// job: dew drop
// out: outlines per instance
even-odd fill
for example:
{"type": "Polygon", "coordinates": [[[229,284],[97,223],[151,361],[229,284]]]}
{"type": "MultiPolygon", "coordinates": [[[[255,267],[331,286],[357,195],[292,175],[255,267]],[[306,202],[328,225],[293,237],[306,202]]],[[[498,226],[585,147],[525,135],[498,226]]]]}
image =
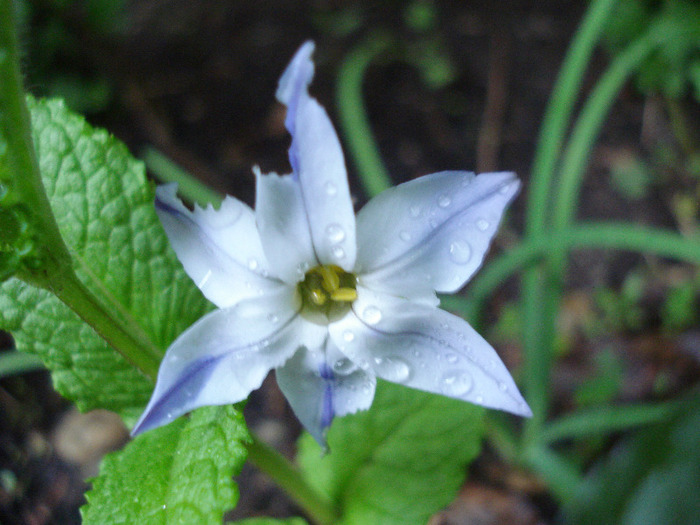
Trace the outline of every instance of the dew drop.
{"type": "Polygon", "coordinates": [[[438,206],[441,208],[447,208],[452,202],[451,198],[448,195],[444,194],[438,197],[438,206]]]}
{"type": "Polygon", "coordinates": [[[453,364],[457,363],[458,359],[458,357],[456,354],[452,353],[448,353],[446,356],[446,361],[451,364],[453,364]]]}
{"type": "Polygon", "coordinates": [[[464,264],[468,263],[471,257],[471,250],[470,246],[467,242],[462,240],[458,240],[451,243],[449,247],[449,255],[451,260],[457,264],[464,264]]]}
{"type": "Polygon", "coordinates": [[[473,386],[473,380],[470,374],[465,371],[458,371],[454,372],[449,372],[442,376],[441,385],[442,392],[446,395],[456,397],[462,396],[469,392],[473,386]]]}
{"type": "Polygon", "coordinates": [[[409,209],[409,213],[412,218],[418,218],[421,214],[421,207],[417,205],[411,205],[409,209]]]}
{"type": "Polygon", "coordinates": [[[343,332],[343,340],[348,343],[353,341],[355,338],[355,336],[353,332],[349,330],[347,330],[343,332]]]}
{"type": "Polygon", "coordinates": [[[476,395],[475,402],[478,404],[482,404],[484,401],[483,396],[479,395],[477,397],[476,395]]]}
{"type": "Polygon", "coordinates": [[[278,316],[273,313],[269,313],[267,316],[268,321],[272,323],[276,323],[279,319],[278,316]]]}
{"type": "Polygon", "coordinates": [[[325,186],[324,186],[326,194],[329,196],[334,196],[336,195],[338,190],[337,189],[336,185],[332,182],[328,181],[330,182],[326,182],[325,186]]]}
{"type": "Polygon", "coordinates": [[[488,229],[490,225],[488,221],[482,218],[477,220],[476,225],[479,230],[483,232],[487,230],[488,229]]]}
{"type": "Polygon", "coordinates": [[[251,271],[255,271],[259,266],[258,260],[254,258],[250,258],[248,261],[248,267],[251,271]]]}
{"type": "Polygon", "coordinates": [[[345,252],[343,248],[339,246],[334,246],[331,251],[332,251],[332,255],[337,259],[343,259],[345,256],[345,252]]]}
{"type": "Polygon", "coordinates": [[[373,325],[377,324],[382,318],[382,314],[380,310],[375,306],[372,305],[365,308],[362,313],[363,318],[368,324],[373,325]]]}
{"type": "Polygon", "coordinates": [[[402,383],[408,380],[411,374],[411,367],[405,360],[399,357],[388,357],[386,358],[376,358],[375,361],[376,365],[375,370],[377,375],[391,382],[402,383]]]}
{"type": "Polygon", "coordinates": [[[508,387],[506,383],[504,382],[499,382],[499,390],[503,392],[506,392],[508,389],[508,387]]]}
{"type": "Polygon", "coordinates": [[[333,243],[340,243],[345,239],[346,235],[344,229],[338,224],[333,223],[327,226],[326,230],[326,234],[329,240],[333,243]]]}
{"type": "Polygon", "coordinates": [[[402,230],[399,234],[400,239],[406,242],[410,241],[412,237],[410,233],[408,231],[402,230]]]}
{"type": "Polygon", "coordinates": [[[341,358],[336,361],[333,365],[333,371],[340,375],[348,375],[355,371],[358,367],[349,359],[345,358],[341,358]]]}

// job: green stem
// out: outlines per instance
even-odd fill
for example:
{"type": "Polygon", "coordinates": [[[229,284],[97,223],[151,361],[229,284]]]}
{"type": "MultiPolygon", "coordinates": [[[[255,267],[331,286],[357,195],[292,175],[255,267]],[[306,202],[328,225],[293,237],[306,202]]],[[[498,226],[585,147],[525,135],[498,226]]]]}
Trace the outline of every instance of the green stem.
{"type": "MultiPolygon", "coordinates": [[[[19,70],[19,53],[14,27],[13,1],[0,0],[0,138],[5,147],[1,148],[3,164],[0,175],[7,177],[1,181],[9,187],[1,205],[19,203],[27,208],[29,225],[34,231],[39,264],[21,269],[17,276],[31,284],[49,290],[74,311],[114,348],[149,377],[155,379],[161,354],[121,305],[93,279],[89,290],[74,272],[76,260],[72,258],[62,238],[44,189],[32,139],[30,115],[26,103],[19,70]],[[99,298],[93,295],[97,289],[99,298]]],[[[82,271],[90,282],[90,274],[82,271]]]]}
{"type": "MultiPolygon", "coordinates": [[[[526,215],[526,236],[541,236],[545,234],[549,196],[553,188],[553,181],[557,162],[585,70],[605,24],[615,4],[615,0],[595,0],[590,6],[575,36],[564,62],[544,118],[533,165],[526,215]]],[[[525,391],[534,414],[526,425],[526,438],[536,438],[539,429],[545,421],[549,403],[549,375],[553,357],[546,344],[554,335],[554,323],[549,323],[546,316],[547,290],[551,282],[544,268],[530,268],[524,275],[522,283],[523,291],[522,295],[524,323],[526,329],[523,334],[525,391]]]]}
{"type": "Polygon", "coordinates": [[[357,46],[347,55],[340,68],[337,89],[337,106],[348,149],[352,156],[365,190],[370,198],[392,186],[392,181],[385,168],[372,131],[363,101],[362,90],[363,79],[371,63],[376,57],[389,48],[391,41],[386,35],[376,34],[370,36],[357,46]]]}
{"type": "Polygon", "coordinates": [[[582,476],[580,470],[571,462],[561,455],[545,446],[532,446],[526,450],[524,458],[527,465],[541,476],[546,481],[549,488],[556,496],[559,502],[566,502],[575,494],[579,487],[582,480],[582,476]]]}
{"type": "Polygon", "coordinates": [[[564,416],[544,426],[540,439],[542,443],[551,443],[562,440],[604,435],[614,432],[627,430],[632,427],[657,423],[665,421],[677,413],[679,401],[672,401],[660,403],[613,407],[600,407],[564,416]]]}
{"type": "Polygon", "coordinates": [[[447,308],[453,308],[478,324],[478,319],[475,314],[481,310],[486,299],[492,295],[494,290],[519,271],[532,266],[548,255],[554,245],[562,246],[565,250],[584,249],[610,249],[625,250],[671,258],[693,264],[700,265],[700,244],[677,233],[656,228],[612,222],[586,222],[572,226],[546,239],[527,239],[514,248],[496,258],[484,267],[467,289],[468,299],[452,298],[444,297],[447,308]]]}
{"type": "Polygon", "coordinates": [[[616,0],[594,0],[588,9],[567,53],[544,116],[537,144],[531,175],[526,216],[526,234],[543,233],[546,220],[547,203],[552,186],[556,165],[582,81],[588,62],[616,0]]]}
{"type": "Polygon", "coordinates": [[[43,362],[36,356],[22,352],[16,351],[4,352],[0,354],[0,379],[9,376],[21,374],[32,371],[44,369],[43,362]]]}
{"type": "Polygon", "coordinates": [[[247,445],[248,457],[259,469],[267,474],[299,504],[316,524],[323,525],[337,523],[339,516],[332,504],[325,499],[307,483],[298,469],[279,453],[252,435],[252,442],[247,445]]]}
{"type": "Polygon", "coordinates": [[[18,42],[15,30],[13,0],[0,0],[0,180],[5,187],[6,193],[0,197],[0,205],[7,207],[15,205],[23,206],[27,211],[29,226],[33,231],[35,256],[41,261],[42,270],[27,269],[28,273],[40,273],[46,271],[62,271],[71,266],[70,257],[60,234],[44,189],[32,139],[30,115],[26,104],[19,65],[20,61],[18,42]]]}
{"type": "Polygon", "coordinates": [[[126,359],[133,364],[143,373],[155,382],[162,354],[152,343],[128,314],[122,315],[123,307],[108,295],[99,300],[78,278],[73,271],[58,275],[54,275],[50,281],[48,289],[77,314],[126,359]]]}
{"type": "Polygon", "coordinates": [[[224,198],[221,195],[204,184],[154,148],[149,147],[145,149],[143,156],[144,160],[147,167],[157,178],[166,183],[175,181],[178,185],[178,192],[182,197],[191,202],[195,202],[202,206],[210,204],[218,208],[224,198]]]}
{"type": "Polygon", "coordinates": [[[666,26],[656,25],[615,58],[606,72],[597,84],[580,115],[563,156],[561,170],[561,179],[555,193],[553,216],[553,228],[558,229],[566,228],[573,221],[581,185],[591,150],[614,101],[629,77],[658,45],[662,39],[673,38],[665,30],[666,26]]]}

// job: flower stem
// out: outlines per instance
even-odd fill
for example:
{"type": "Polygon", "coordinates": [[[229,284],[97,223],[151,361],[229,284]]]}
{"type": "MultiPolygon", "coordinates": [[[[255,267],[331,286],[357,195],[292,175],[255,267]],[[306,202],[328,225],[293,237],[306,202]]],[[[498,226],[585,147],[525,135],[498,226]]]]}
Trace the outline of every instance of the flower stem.
{"type": "Polygon", "coordinates": [[[74,272],[70,271],[59,275],[54,275],[46,287],[87,323],[107,342],[126,359],[138,368],[146,376],[155,381],[162,354],[128,313],[122,312],[123,306],[108,294],[102,294],[100,299],[87,288],[74,272]]]}
{"type": "Polygon", "coordinates": [[[391,41],[386,35],[372,34],[347,55],[340,68],[337,89],[337,106],[341,123],[347,143],[365,190],[370,198],[392,186],[392,181],[385,168],[371,128],[362,97],[362,83],[369,66],[378,55],[389,48],[391,41]]]}
{"type": "Polygon", "coordinates": [[[337,511],[330,502],[325,499],[307,483],[298,469],[278,452],[260,440],[251,432],[252,440],[247,446],[248,452],[248,459],[262,471],[268,475],[297,503],[303,508],[313,522],[319,525],[329,525],[337,522],[339,518],[337,511]]]}

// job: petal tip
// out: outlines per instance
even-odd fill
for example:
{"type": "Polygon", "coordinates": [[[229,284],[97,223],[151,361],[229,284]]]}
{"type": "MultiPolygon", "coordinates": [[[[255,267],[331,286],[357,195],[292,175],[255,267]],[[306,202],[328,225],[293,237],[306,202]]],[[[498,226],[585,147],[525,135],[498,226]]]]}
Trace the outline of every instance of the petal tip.
{"type": "Polygon", "coordinates": [[[280,79],[276,93],[276,98],[285,105],[289,105],[290,101],[295,97],[299,90],[307,87],[313,78],[314,72],[314,65],[311,56],[314,52],[315,46],[314,42],[309,40],[304,43],[295,54],[287,68],[284,72],[280,79]]]}

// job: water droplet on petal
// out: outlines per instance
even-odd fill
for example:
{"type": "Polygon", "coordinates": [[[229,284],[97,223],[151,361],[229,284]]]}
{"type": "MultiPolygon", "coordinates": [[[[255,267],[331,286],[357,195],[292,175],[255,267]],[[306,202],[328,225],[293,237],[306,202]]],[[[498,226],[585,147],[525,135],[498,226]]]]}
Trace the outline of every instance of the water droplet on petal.
{"type": "Polygon", "coordinates": [[[397,383],[403,383],[409,379],[411,372],[411,367],[403,358],[391,356],[393,357],[381,358],[375,358],[376,367],[375,368],[377,375],[389,381],[397,383]]]}
{"type": "Polygon", "coordinates": [[[349,330],[347,330],[343,332],[343,340],[346,342],[352,342],[355,338],[355,336],[353,332],[349,330]]]}
{"type": "Polygon", "coordinates": [[[451,198],[448,195],[444,194],[438,197],[438,206],[441,208],[447,208],[452,202],[451,198]]]}
{"type": "Polygon", "coordinates": [[[408,231],[402,230],[399,234],[400,239],[406,242],[410,241],[412,237],[410,233],[408,231]]]}
{"type": "Polygon", "coordinates": [[[503,392],[506,392],[508,389],[508,387],[506,383],[504,382],[499,382],[499,390],[503,392]]]}
{"type": "Polygon", "coordinates": [[[446,395],[453,397],[460,397],[468,393],[473,386],[473,380],[470,374],[465,371],[456,371],[447,373],[442,377],[441,384],[442,392],[446,395]]]}
{"type": "Polygon", "coordinates": [[[453,364],[457,363],[458,359],[458,357],[456,354],[452,353],[448,353],[446,356],[446,361],[451,364],[453,364]]]}
{"type": "Polygon", "coordinates": [[[259,264],[257,260],[257,259],[251,257],[248,261],[248,267],[251,271],[255,271],[258,268],[259,264]]]}
{"type": "Polygon", "coordinates": [[[269,313],[267,316],[268,321],[272,323],[276,323],[279,319],[278,316],[273,313],[269,313]]]}
{"type": "Polygon", "coordinates": [[[333,243],[339,243],[344,240],[346,235],[344,229],[338,224],[333,223],[327,226],[326,230],[326,234],[329,240],[333,243]]]}
{"type": "Polygon", "coordinates": [[[409,213],[412,218],[418,218],[421,214],[421,207],[417,205],[411,205],[409,209],[409,213]]]}
{"type": "Polygon", "coordinates": [[[476,225],[479,230],[483,232],[487,230],[488,229],[490,225],[488,221],[482,218],[477,220],[476,225]]]}
{"type": "Polygon", "coordinates": [[[358,368],[350,359],[346,358],[341,358],[336,361],[333,365],[333,371],[340,375],[348,375],[353,372],[358,368]]]}
{"type": "Polygon", "coordinates": [[[326,194],[329,196],[333,196],[337,194],[337,189],[336,185],[332,182],[328,181],[330,182],[326,182],[325,186],[324,186],[326,194]]]}
{"type": "Polygon", "coordinates": [[[335,259],[343,259],[345,256],[345,252],[343,248],[339,246],[334,246],[331,251],[335,259]]]}
{"type": "Polygon", "coordinates": [[[367,307],[363,310],[362,315],[364,321],[371,325],[377,324],[381,320],[382,314],[380,310],[375,306],[372,305],[367,307]]]}
{"type": "Polygon", "coordinates": [[[449,255],[451,260],[457,264],[464,264],[468,263],[471,257],[471,247],[467,242],[462,240],[458,240],[451,243],[449,247],[449,255]]]}
{"type": "Polygon", "coordinates": [[[482,404],[484,401],[483,396],[479,395],[475,398],[475,402],[478,404],[482,404]]]}

